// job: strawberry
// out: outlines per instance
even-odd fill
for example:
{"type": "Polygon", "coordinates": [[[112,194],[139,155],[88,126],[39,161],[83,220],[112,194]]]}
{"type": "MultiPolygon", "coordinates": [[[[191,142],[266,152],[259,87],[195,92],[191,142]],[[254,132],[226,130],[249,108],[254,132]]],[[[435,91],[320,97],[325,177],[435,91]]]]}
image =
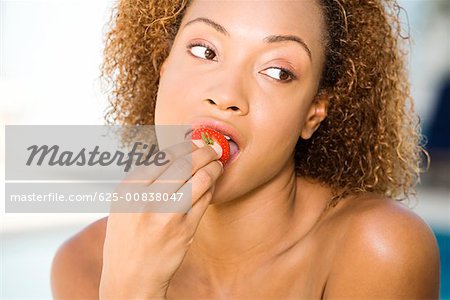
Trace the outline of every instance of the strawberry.
{"type": "Polygon", "coordinates": [[[220,133],[214,129],[208,128],[197,128],[192,133],[192,140],[203,140],[206,145],[214,145],[216,142],[222,149],[222,155],[219,159],[224,165],[229,158],[230,154],[230,148],[228,140],[220,133]]]}

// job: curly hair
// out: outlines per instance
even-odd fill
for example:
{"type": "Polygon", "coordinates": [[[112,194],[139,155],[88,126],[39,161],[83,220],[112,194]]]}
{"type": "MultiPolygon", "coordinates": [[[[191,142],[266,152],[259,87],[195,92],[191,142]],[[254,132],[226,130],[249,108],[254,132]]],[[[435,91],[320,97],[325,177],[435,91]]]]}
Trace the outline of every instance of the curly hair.
{"type": "MultiPolygon", "coordinates": [[[[404,48],[406,38],[402,36],[399,14],[401,9],[396,2],[379,0],[318,0],[322,7],[327,30],[325,39],[326,59],[320,84],[320,92],[326,92],[329,97],[328,116],[309,140],[298,140],[295,152],[295,163],[296,175],[312,178],[328,185],[335,191],[334,206],[338,200],[346,195],[369,192],[400,200],[414,193],[414,188],[419,178],[421,153],[419,123],[410,94],[405,62],[407,52],[404,48]]],[[[189,0],[124,0],[118,2],[113,11],[110,23],[111,27],[106,37],[102,75],[111,84],[110,105],[105,117],[108,124],[137,125],[154,124],[154,113],[161,65],[168,55],[185,12],[190,3],[189,0]]]]}

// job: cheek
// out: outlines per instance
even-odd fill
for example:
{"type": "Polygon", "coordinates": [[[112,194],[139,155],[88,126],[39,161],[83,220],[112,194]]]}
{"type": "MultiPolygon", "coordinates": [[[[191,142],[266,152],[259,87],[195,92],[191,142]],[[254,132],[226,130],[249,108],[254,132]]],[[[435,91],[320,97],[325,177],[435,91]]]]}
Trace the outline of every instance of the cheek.
{"type": "Polygon", "coordinates": [[[168,118],[169,114],[169,112],[167,108],[168,104],[166,99],[168,99],[165,94],[165,90],[161,80],[159,84],[155,109],[155,125],[161,125],[168,124],[169,122],[168,118]]]}
{"type": "Polygon", "coordinates": [[[301,132],[302,124],[302,120],[305,114],[299,106],[288,106],[290,107],[265,109],[263,114],[262,110],[255,119],[253,128],[258,128],[254,135],[255,143],[264,153],[277,159],[289,156],[295,147],[301,132]],[[272,113],[275,111],[277,112],[276,114],[272,113]]]}
{"type": "Polygon", "coordinates": [[[182,121],[180,118],[182,114],[176,113],[182,111],[186,111],[188,106],[187,95],[180,91],[187,91],[190,83],[186,80],[180,80],[179,76],[180,74],[175,72],[173,73],[166,69],[165,73],[160,77],[155,110],[155,125],[172,124],[176,124],[182,121]]]}
{"type": "Polygon", "coordinates": [[[298,100],[293,98],[287,99],[285,98],[280,101],[280,99],[274,98],[280,102],[275,105],[269,105],[265,108],[261,107],[257,117],[259,124],[263,124],[267,131],[271,132],[277,136],[283,136],[283,140],[286,136],[286,135],[291,136],[299,135],[301,131],[303,124],[307,114],[306,99],[301,98],[298,100]]]}

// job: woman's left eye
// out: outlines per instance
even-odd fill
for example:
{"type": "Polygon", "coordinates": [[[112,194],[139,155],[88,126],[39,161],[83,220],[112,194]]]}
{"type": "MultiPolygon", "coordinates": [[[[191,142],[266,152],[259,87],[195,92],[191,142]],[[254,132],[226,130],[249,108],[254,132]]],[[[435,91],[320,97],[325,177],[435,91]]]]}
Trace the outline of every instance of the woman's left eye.
{"type": "Polygon", "coordinates": [[[265,74],[274,79],[283,82],[289,82],[297,78],[296,77],[291,71],[290,71],[284,68],[278,67],[273,67],[265,70],[261,73],[265,74]]]}
{"type": "Polygon", "coordinates": [[[202,44],[191,44],[186,48],[188,48],[188,52],[192,55],[196,57],[208,60],[214,60],[217,56],[213,49],[212,49],[206,45],[202,44]]]}

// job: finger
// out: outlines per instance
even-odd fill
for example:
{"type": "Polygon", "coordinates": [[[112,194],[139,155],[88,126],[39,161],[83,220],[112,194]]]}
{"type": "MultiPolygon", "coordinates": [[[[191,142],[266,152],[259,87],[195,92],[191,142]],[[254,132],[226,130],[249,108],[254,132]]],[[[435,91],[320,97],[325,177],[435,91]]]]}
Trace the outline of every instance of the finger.
{"type": "Polygon", "coordinates": [[[144,206],[144,211],[163,212],[180,212],[185,213],[189,211],[196,203],[215,183],[218,178],[222,173],[223,167],[218,161],[212,161],[202,168],[199,169],[190,179],[183,183],[163,182],[155,181],[148,189],[149,191],[168,195],[167,197],[172,198],[168,201],[156,202],[152,201],[144,206]]]}
{"type": "Polygon", "coordinates": [[[196,145],[190,141],[186,141],[172,146],[166,149],[160,151],[154,154],[149,160],[155,162],[147,166],[143,165],[139,166],[132,170],[128,176],[124,180],[124,182],[131,181],[136,181],[141,182],[148,184],[150,183],[158,177],[177,159],[188,154],[197,149],[196,145]],[[158,162],[158,165],[155,163],[158,162]]]}
{"type": "Polygon", "coordinates": [[[224,169],[222,164],[219,164],[221,174],[217,175],[217,167],[211,166],[213,174],[218,177],[214,179],[212,186],[208,190],[206,185],[202,186],[202,181],[204,185],[204,181],[200,178],[192,178],[193,185],[197,187],[193,189],[193,204],[191,208],[186,215],[187,222],[193,227],[193,231],[195,232],[201,219],[212,201],[215,188],[215,184],[219,176],[223,173],[224,169]]]}
{"type": "Polygon", "coordinates": [[[198,170],[191,179],[192,187],[192,205],[195,206],[200,197],[212,187],[214,186],[218,178],[222,175],[223,171],[223,165],[218,161],[212,161],[204,167],[198,170]]]}
{"type": "Polygon", "coordinates": [[[186,221],[188,225],[192,230],[194,232],[195,232],[201,219],[204,215],[212,200],[215,188],[213,185],[213,187],[204,193],[196,202],[194,206],[189,210],[185,216],[186,221]]]}
{"type": "Polygon", "coordinates": [[[213,161],[206,166],[198,170],[188,182],[180,188],[179,192],[185,195],[191,195],[191,203],[190,207],[186,207],[186,212],[192,208],[194,208],[199,200],[214,186],[218,178],[223,172],[223,168],[221,164],[217,161],[213,161]]]}
{"type": "Polygon", "coordinates": [[[208,146],[196,150],[191,153],[179,158],[171,164],[169,168],[164,171],[157,179],[157,181],[171,181],[185,183],[192,175],[212,161],[219,159],[219,154],[212,147],[208,146]]]}
{"type": "MultiPolygon", "coordinates": [[[[130,182],[122,183],[122,189],[124,188],[129,195],[133,195],[133,200],[127,208],[132,206],[134,212],[136,206],[140,212],[181,212],[185,213],[192,205],[192,189],[190,183],[187,191],[185,187],[185,192],[175,194],[193,175],[193,174],[212,161],[218,158],[218,154],[210,147],[205,147],[199,148],[194,145],[195,151],[177,159],[166,169],[160,174],[156,171],[150,176],[159,176],[155,179],[150,177],[143,185],[148,185],[144,193],[141,191],[142,183],[130,182]]],[[[205,170],[199,172],[197,176],[201,176],[205,181],[209,179],[208,173],[211,173],[208,166],[205,170]]],[[[222,165],[216,162],[216,168],[220,170],[222,165]]],[[[207,181],[209,185],[211,181],[207,181]]]]}

